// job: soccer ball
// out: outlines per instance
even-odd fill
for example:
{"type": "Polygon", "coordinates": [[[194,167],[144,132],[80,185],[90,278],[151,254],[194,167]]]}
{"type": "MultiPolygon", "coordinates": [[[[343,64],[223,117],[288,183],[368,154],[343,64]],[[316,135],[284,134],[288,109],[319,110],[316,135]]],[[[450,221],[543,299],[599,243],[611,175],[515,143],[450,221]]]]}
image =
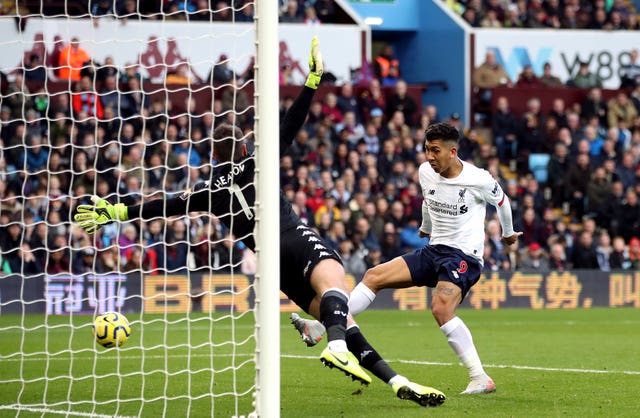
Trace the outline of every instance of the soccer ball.
{"type": "Polygon", "coordinates": [[[92,330],[96,340],[99,344],[105,347],[121,346],[127,341],[131,333],[131,329],[128,321],[125,316],[120,313],[112,312],[107,312],[96,317],[93,323],[92,330]]]}

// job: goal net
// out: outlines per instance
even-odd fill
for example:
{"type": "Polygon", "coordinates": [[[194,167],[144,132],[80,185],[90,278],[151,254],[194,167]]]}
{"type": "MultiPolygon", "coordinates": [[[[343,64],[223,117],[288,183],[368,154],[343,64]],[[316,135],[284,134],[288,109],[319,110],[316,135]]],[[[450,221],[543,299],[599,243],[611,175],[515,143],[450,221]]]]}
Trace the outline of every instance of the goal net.
{"type": "MultiPolygon", "coordinates": [[[[277,13],[242,0],[157,2],[96,0],[88,2],[42,2],[34,8],[15,7],[0,19],[2,38],[0,116],[0,317],[0,416],[227,416],[270,415],[260,408],[265,389],[259,375],[274,377],[265,364],[275,364],[277,388],[277,359],[265,359],[257,324],[265,325],[255,308],[261,304],[256,271],[266,271],[260,261],[219,219],[208,213],[111,223],[90,236],[71,221],[76,207],[96,195],[113,203],[135,204],[179,195],[210,178],[213,162],[210,136],[217,123],[230,122],[241,128],[251,152],[260,149],[254,129],[259,107],[254,101],[260,64],[268,69],[259,52],[277,45],[275,36],[261,47],[255,33],[276,29],[277,13]],[[123,347],[104,349],[92,337],[92,319],[101,312],[123,313],[131,324],[132,333],[123,347]],[[271,28],[256,27],[258,22],[271,28]]],[[[265,93],[277,113],[277,78],[274,91],[265,93]]],[[[256,217],[269,220],[269,213],[256,217]]],[[[267,300],[266,308],[277,306],[267,300]]]]}

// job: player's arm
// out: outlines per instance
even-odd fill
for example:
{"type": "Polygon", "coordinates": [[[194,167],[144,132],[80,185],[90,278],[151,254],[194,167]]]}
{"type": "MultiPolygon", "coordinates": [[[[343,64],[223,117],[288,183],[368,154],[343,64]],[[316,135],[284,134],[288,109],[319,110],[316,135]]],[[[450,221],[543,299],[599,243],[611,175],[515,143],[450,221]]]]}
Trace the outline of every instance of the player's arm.
{"type": "Polygon", "coordinates": [[[514,244],[523,233],[514,231],[513,224],[512,213],[509,199],[503,191],[501,201],[496,205],[498,217],[502,228],[502,242],[508,245],[514,244]]]}
{"type": "Polygon", "coordinates": [[[162,217],[168,217],[178,215],[183,215],[189,212],[210,211],[211,192],[208,188],[206,183],[200,183],[194,189],[193,194],[189,191],[185,192],[178,197],[150,201],[137,205],[127,206],[122,203],[112,204],[96,196],[91,197],[93,205],[78,205],[74,219],[80,228],[85,229],[87,233],[92,234],[98,231],[102,226],[115,221],[126,221],[139,218],[146,220],[162,217]]]}
{"type": "Polygon", "coordinates": [[[280,156],[284,155],[288,148],[299,131],[302,127],[309,111],[314,94],[320,83],[323,70],[322,56],[319,49],[319,42],[317,36],[313,36],[309,61],[309,67],[310,71],[304,86],[292,105],[286,113],[281,124],[280,131],[280,156]]]}
{"type": "Polygon", "coordinates": [[[499,184],[488,172],[483,170],[479,176],[479,187],[480,191],[484,197],[485,201],[493,205],[497,208],[497,212],[502,231],[502,237],[501,241],[507,245],[515,243],[522,234],[522,232],[514,232],[513,223],[510,201],[499,184]]]}

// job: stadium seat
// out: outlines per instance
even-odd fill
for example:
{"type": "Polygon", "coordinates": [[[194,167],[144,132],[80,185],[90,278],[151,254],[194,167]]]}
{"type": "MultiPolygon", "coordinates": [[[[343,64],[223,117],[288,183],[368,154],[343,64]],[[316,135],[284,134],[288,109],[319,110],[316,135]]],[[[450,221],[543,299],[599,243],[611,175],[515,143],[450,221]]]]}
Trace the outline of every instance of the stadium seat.
{"type": "Polygon", "coordinates": [[[547,182],[548,174],[547,169],[550,158],[550,154],[536,153],[531,153],[529,157],[528,163],[529,169],[533,174],[538,183],[543,184],[547,182]]]}

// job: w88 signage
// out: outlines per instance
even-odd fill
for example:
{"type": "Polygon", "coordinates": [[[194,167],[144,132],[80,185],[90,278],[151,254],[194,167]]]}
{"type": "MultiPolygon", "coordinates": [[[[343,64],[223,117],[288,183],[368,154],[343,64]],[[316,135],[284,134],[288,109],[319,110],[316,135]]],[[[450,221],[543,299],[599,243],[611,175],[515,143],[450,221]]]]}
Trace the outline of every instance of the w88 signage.
{"type": "Polygon", "coordinates": [[[620,84],[619,72],[622,65],[630,63],[629,52],[638,46],[638,35],[632,31],[628,32],[580,31],[567,30],[559,31],[509,29],[509,36],[504,36],[504,30],[484,29],[476,29],[475,34],[475,46],[474,67],[478,66],[484,62],[487,51],[494,51],[497,60],[505,69],[511,81],[515,82],[525,66],[530,64],[537,75],[541,75],[546,61],[551,64],[553,74],[557,76],[564,82],[576,75],[580,62],[588,62],[590,71],[600,77],[605,88],[616,89],[620,84]]]}

